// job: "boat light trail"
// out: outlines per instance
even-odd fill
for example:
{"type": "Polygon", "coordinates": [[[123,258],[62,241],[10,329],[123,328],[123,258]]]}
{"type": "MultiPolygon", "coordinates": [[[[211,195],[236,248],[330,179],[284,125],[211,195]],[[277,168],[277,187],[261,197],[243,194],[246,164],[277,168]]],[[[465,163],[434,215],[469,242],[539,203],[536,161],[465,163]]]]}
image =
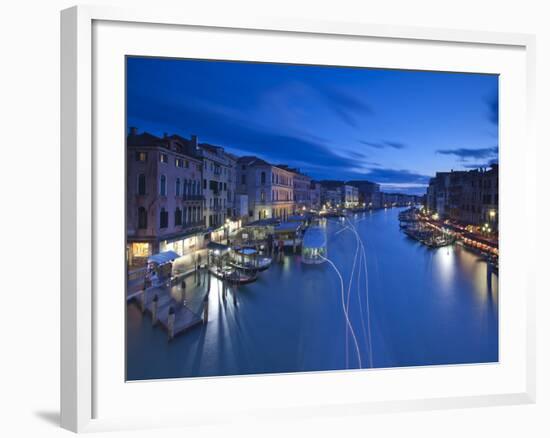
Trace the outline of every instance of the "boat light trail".
{"type": "Polygon", "coordinates": [[[369,343],[369,365],[372,369],[373,365],[372,340],[371,328],[370,307],[369,293],[368,280],[368,271],[366,257],[366,251],[363,242],[358,233],[355,227],[348,219],[349,226],[359,240],[361,247],[363,257],[365,276],[365,293],[366,297],[367,319],[367,323],[369,343]]]}
{"type": "Polygon", "coordinates": [[[356,336],[348,314],[346,309],[344,291],[344,285],[343,278],[340,272],[334,263],[330,259],[320,255],[320,257],[328,262],[333,268],[339,277],[341,288],[342,307],[346,321],[355,344],[359,364],[359,368],[362,368],[362,364],[360,351],[356,336]]]}

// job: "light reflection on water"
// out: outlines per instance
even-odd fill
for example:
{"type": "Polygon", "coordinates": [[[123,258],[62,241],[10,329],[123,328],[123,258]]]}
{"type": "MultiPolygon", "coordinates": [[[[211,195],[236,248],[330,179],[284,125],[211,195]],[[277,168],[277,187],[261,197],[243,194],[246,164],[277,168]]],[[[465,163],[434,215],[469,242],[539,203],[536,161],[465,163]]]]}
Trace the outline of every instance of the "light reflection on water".
{"type": "MultiPolygon", "coordinates": [[[[347,363],[354,368],[358,362],[346,331],[346,324],[342,310],[339,279],[329,265],[305,265],[300,262],[300,255],[287,255],[282,263],[275,262],[270,269],[260,274],[257,282],[237,288],[238,306],[233,305],[230,289],[227,301],[223,301],[220,280],[212,279],[209,306],[209,323],[168,343],[164,332],[158,328],[152,329],[149,316],[142,316],[134,305],[128,305],[128,379],[307,371],[344,369],[347,363]]],[[[382,367],[482,362],[498,361],[498,279],[494,274],[488,278],[486,261],[461,247],[429,249],[400,233],[397,220],[398,208],[356,215],[351,220],[364,244],[366,252],[372,339],[373,366],[382,367]]],[[[356,246],[355,236],[343,221],[329,220],[327,224],[328,254],[342,274],[347,292],[356,246]]],[[[357,337],[363,365],[368,364],[368,342],[360,326],[366,322],[364,272],[360,273],[362,281],[357,282],[358,268],[356,268],[349,306],[350,319],[357,337]],[[359,299],[363,300],[363,313],[360,312],[359,299]]]]}

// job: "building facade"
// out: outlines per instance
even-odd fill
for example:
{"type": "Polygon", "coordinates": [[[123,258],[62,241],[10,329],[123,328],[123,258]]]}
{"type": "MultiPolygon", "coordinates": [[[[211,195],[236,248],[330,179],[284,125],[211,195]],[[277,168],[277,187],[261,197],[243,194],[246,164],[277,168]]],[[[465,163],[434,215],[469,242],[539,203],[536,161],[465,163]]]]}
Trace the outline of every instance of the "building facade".
{"type": "Polygon", "coordinates": [[[311,194],[310,190],[311,184],[311,178],[305,174],[301,173],[299,169],[290,168],[285,165],[280,165],[276,167],[278,167],[289,171],[293,173],[293,186],[294,206],[295,212],[299,212],[311,209],[312,202],[311,201],[311,194]]]}
{"type": "Polygon", "coordinates": [[[321,198],[321,185],[320,183],[315,181],[311,181],[309,190],[309,194],[311,206],[311,209],[316,210],[320,210],[322,205],[321,198]]]}
{"type": "Polygon", "coordinates": [[[293,183],[295,174],[286,168],[275,166],[257,157],[251,156],[246,156],[238,159],[237,164],[237,193],[248,195],[249,220],[256,220],[270,218],[279,218],[283,221],[295,211],[293,183]]]}
{"type": "Polygon", "coordinates": [[[352,180],[354,181],[349,181],[345,184],[351,185],[357,187],[359,194],[359,204],[368,208],[380,208],[382,205],[382,198],[380,190],[380,185],[376,183],[364,180],[352,180]]]}
{"type": "Polygon", "coordinates": [[[144,264],[148,256],[157,252],[171,249],[182,255],[193,250],[197,246],[201,244],[201,232],[204,226],[203,217],[204,200],[201,188],[201,162],[193,153],[193,146],[186,140],[175,136],[161,138],[145,132],[139,134],[136,128],[132,128],[127,138],[127,254],[130,265],[144,264]]]}
{"type": "Polygon", "coordinates": [[[467,171],[438,172],[435,177],[430,180],[426,195],[426,206],[430,212],[436,212],[441,217],[477,226],[483,226],[493,232],[498,231],[498,165],[494,164],[488,169],[483,168],[467,171]]]}
{"type": "Polygon", "coordinates": [[[341,195],[341,203],[344,208],[354,208],[358,207],[359,203],[359,195],[358,188],[352,185],[345,184],[340,187],[341,195]]]}
{"type": "Polygon", "coordinates": [[[227,220],[233,217],[235,213],[235,206],[234,201],[236,184],[235,177],[235,169],[236,161],[235,157],[230,154],[226,153],[222,147],[210,145],[205,143],[197,144],[197,139],[194,135],[191,140],[193,144],[197,145],[197,150],[202,162],[202,192],[205,200],[204,215],[204,220],[207,228],[212,229],[216,229],[223,226],[227,220]]]}

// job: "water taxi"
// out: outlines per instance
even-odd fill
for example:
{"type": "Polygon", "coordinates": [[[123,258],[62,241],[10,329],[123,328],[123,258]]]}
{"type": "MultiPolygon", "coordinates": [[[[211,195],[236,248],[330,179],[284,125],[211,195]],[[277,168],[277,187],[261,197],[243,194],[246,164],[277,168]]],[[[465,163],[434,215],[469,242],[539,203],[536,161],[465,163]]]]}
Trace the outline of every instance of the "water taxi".
{"type": "Polygon", "coordinates": [[[263,271],[267,269],[271,266],[272,260],[270,257],[263,256],[255,247],[238,247],[233,249],[229,264],[233,267],[245,271],[263,271]]]}
{"type": "Polygon", "coordinates": [[[312,226],[306,230],[303,238],[302,255],[301,262],[308,264],[320,264],[326,262],[327,252],[327,244],[326,233],[323,228],[316,226],[312,226]]]}

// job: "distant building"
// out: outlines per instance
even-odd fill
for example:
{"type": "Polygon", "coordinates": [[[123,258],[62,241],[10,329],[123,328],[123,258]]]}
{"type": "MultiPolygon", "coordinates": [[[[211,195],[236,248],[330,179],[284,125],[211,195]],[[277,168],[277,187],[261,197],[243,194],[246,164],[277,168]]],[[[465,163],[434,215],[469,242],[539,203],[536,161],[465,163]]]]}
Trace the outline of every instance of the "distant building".
{"type": "Polygon", "coordinates": [[[356,208],[359,204],[359,195],[358,188],[352,185],[345,184],[340,187],[341,195],[341,203],[344,208],[356,208]]]}
{"type": "Polygon", "coordinates": [[[488,169],[478,169],[467,171],[438,172],[435,178],[431,178],[426,194],[426,207],[432,212],[438,213],[442,218],[446,218],[477,226],[485,225],[493,231],[498,231],[498,165],[494,164],[488,169]]]}
{"type": "Polygon", "coordinates": [[[235,205],[235,217],[242,219],[247,220],[249,215],[249,211],[248,194],[242,194],[236,193],[235,196],[234,207],[235,205]]]}
{"type": "Polygon", "coordinates": [[[413,206],[418,204],[422,204],[422,197],[415,195],[406,194],[398,193],[386,193],[382,192],[382,205],[385,207],[394,207],[413,206]]]}
{"type": "MultiPolygon", "coordinates": [[[[198,153],[202,160],[203,169],[202,176],[202,188],[205,200],[204,215],[206,226],[213,229],[219,228],[225,224],[226,219],[231,218],[235,215],[234,204],[234,198],[236,186],[236,176],[235,174],[236,158],[230,154],[225,152],[222,147],[202,143],[197,145],[198,153]]],[[[197,144],[196,136],[193,136],[192,141],[197,144]]]]}
{"type": "Polygon", "coordinates": [[[201,188],[201,161],[194,154],[193,145],[186,139],[165,136],[161,138],[146,132],[139,134],[136,128],[131,128],[127,141],[127,251],[129,265],[144,264],[148,256],[160,251],[171,249],[182,255],[191,251],[202,244],[203,214],[203,196],[201,188]]]}
{"type": "Polygon", "coordinates": [[[353,180],[351,181],[347,181],[346,184],[351,185],[357,187],[359,194],[359,198],[358,200],[360,205],[365,205],[365,207],[376,208],[380,208],[382,205],[382,199],[380,189],[380,185],[376,183],[365,180],[353,180]]]}
{"type": "Polygon", "coordinates": [[[310,184],[309,195],[311,204],[311,208],[315,210],[320,210],[322,205],[321,198],[321,184],[313,180],[310,184]]]}
{"type": "Polygon", "coordinates": [[[293,183],[294,173],[286,168],[276,166],[271,164],[266,161],[254,156],[247,156],[238,158],[237,165],[237,193],[248,195],[249,219],[256,220],[270,218],[280,218],[284,220],[293,213],[295,209],[293,183]]]}
{"type": "Polygon", "coordinates": [[[311,178],[308,176],[300,172],[300,170],[295,168],[291,168],[286,165],[278,165],[278,167],[289,171],[293,173],[293,184],[294,204],[294,208],[295,212],[298,212],[311,209],[311,201],[310,194],[311,178]]]}
{"type": "Polygon", "coordinates": [[[448,217],[450,213],[450,198],[451,172],[437,172],[435,177],[430,180],[427,195],[428,203],[427,207],[429,211],[437,214],[442,217],[448,217]]]}
{"type": "Polygon", "coordinates": [[[344,181],[332,180],[320,180],[321,192],[321,201],[322,205],[328,208],[336,208],[342,206],[342,191],[341,189],[344,184],[344,181]]]}

